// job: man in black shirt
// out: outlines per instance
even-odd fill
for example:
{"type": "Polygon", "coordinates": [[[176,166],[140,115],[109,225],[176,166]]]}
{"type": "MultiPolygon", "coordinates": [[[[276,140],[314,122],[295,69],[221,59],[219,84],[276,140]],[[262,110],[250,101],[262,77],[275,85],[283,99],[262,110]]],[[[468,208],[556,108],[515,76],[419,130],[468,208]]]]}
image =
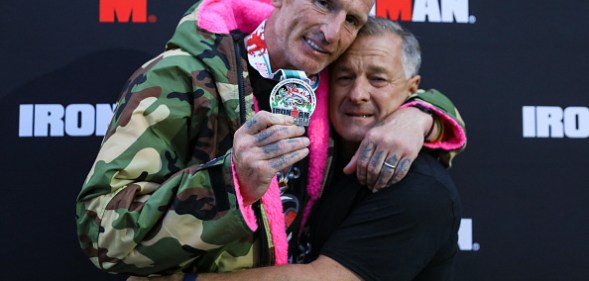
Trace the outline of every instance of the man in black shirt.
{"type": "MultiPolygon", "coordinates": [[[[315,256],[332,259],[356,275],[348,279],[381,280],[429,280],[433,281],[452,280],[454,259],[457,250],[457,234],[461,217],[461,207],[458,192],[448,172],[436,158],[434,151],[422,151],[404,180],[376,193],[359,184],[355,175],[345,175],[342,170],[368,131],[401,105],[413,93],[417,91],[420,79],[417,73],[420,63],[419,45],[415,37],[395,23],[385,19],[376,19],[365,26],[350,49],[331,66],[330,118],[333,127],[340,138],[336,145],[332,180],[312,217],[311,238],[315,256]]],[[[383,161],[383,172],[393,172],[395,166],[383,161]]]]}

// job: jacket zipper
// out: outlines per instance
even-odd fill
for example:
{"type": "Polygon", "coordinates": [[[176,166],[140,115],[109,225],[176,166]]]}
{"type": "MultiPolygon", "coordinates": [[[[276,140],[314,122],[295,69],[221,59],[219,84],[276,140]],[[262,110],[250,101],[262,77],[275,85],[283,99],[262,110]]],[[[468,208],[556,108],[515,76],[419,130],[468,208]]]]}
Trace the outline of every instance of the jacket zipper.
{"type": "Polygon", "coordinates": [[[234,43],[234,47],[236,59],[236,65],[238,85],[239,98],[240,114],[240,121],[243,125],[246,121],[246,116],[245,95],[245,85],[243,75],[243,68],[241,64],[241,52],[240,52],[242,36],[241,32],[237,30],[230,32],[234,43]]]}
{"type": "MultiPolygon", "coordinates": [[[[247,111],[245,103],[245,84],[243,74],[243,67],[241,63],[241,48],[243,35],[239,30],[235,30],[230,32],[233,40],[235,53],[238,85],[240,116],[240,123],[243,124],[246,122],[246,111],[247,111]]],[[[270,253],[270,248],[269,239],[267,231],[261,211],[260,201],[256,201],[252,206],[257,218],[258,226],[257,236],[259,235],[260,250],[259,261],[259,266],[266,266],[273,265],[274,263],[273,253],[270,253]]]]}

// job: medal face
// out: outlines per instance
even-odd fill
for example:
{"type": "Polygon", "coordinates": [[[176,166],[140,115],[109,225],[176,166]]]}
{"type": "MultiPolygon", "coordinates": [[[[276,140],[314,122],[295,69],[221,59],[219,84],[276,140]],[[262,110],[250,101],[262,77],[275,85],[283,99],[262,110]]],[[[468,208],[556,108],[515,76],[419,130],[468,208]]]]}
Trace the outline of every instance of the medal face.
{"type": "Polygon", "coordinates": [[[309,124],[310,118],[314,111],[316,106],[316,97],[314,92],[310,85],[300,79],[294,78],[289,78],[281,81],[273,88],[270,97],[270,106],[273,113],[288,115],[293,117],[296,125],[303,126],[308,126],[309,124]]]}

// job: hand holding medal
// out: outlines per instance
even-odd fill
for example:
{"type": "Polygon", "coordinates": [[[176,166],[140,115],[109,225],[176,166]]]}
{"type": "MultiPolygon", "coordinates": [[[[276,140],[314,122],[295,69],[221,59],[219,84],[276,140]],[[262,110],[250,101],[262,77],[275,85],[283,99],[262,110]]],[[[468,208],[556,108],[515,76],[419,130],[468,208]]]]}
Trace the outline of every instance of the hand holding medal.
{"type": "Polygon", "coordinates": [[[313,89],[318,87],[319,81],[318,75],[308,78],[304,72],[299,70],[281,69],[273,72],[270,64],[269,57],[264,38],[265,21],[251,34],[245,38],[248,54],[248,60],[251,66],[255,68],[263,78],[280,81],[272,90],[269,100],[272,113],[262,111],[258,112],[235,132],[233,143],[233,161],[236,175],[238,179],[244,204],[249,205],[261,198],[268,188],[272,179],[278,172],[282,172],[282,182],[288,179],[289,172],[288,168],[308,155],[310,140],[304,136],[306,130],[301,126],[308,126],[312,114],[316,106],[316,97],[313,89]]]}
{"type": "Polygon", "coordinates": [[[309,151],[308,147],[310,142],[308,138],[304,136],[305,130],[302,126],[295,126],[293,118],[278,114],[274,114],[261,110],[236,131],[233,143],[233,163],[240,187],[240,191],[245,205],[250,205],[261,198],[268,188],[273,177],[279,172],[308,156],[309,151]]]}

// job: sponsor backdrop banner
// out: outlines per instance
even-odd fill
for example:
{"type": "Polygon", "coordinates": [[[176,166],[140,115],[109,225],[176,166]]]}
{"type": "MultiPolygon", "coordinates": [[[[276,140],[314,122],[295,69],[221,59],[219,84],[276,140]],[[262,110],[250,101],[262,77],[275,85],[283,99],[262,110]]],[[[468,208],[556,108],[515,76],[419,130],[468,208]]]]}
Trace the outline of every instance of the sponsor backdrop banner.
{"type": "MultiPolygon", "coordinates": [[[[457,280],[589,280],[587,260],[589,229],[589,148],[589,96],[583,83],[589,75],[589,65],[585,54],[589,47],[588,24],[585,15],[589,9],[589,1],[378,0],[372,14],[399,20],[421,40],[423,50],[422,87],[440,89],[456,103],[467,123],[469,141],[467,150],[457,158],[451,171],[461,191],[464,208],[457,264],[457,280]]],[[[3,64],[0,97],[2,176],[0,203],[0,236],[3,280],[125,280],[123,276],[109,275],[95,268],[77,245],[74,212],[75,198],[95,157],[119,93],[128,77],[136,68],[161,51],[182,14],[194,0],[97,0],[88,2],[57,0],[32,3],[25,1],[3,1],[0,5],[1,52],[3,64]]]]}

